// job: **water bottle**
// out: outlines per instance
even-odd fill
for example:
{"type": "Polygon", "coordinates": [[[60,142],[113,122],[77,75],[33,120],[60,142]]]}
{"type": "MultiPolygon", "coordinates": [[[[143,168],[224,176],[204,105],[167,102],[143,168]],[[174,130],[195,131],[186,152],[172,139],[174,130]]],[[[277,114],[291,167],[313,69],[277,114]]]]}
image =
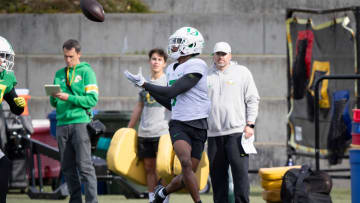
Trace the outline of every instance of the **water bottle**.
{"type": "Polygon", "coordinates": [[[294,164],[294,162],[291,156],[290,158],[289,156],[286,166],[293,166],[294,164]]]}

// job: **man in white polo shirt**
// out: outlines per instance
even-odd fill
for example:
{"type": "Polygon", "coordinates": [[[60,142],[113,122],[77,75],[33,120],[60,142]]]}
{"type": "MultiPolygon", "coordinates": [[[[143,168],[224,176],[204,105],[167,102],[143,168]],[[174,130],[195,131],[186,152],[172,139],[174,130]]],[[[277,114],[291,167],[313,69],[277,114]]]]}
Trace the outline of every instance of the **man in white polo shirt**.
{"type": "Polygon", "coordinates": [[[228,170],[230,164],[234,183],[234,187],[235,203],[245,203],[249,202],[249,191],[250,189],[248,177],[249,156],[244,151],[241,145],[241,137],[249,138],[254,135],[255,122],[258,112],[258,107],[260,98],[251,73],[246,67],[237,64],[231,61],[231,48],[229,44],[225,42],[219,42],[215,44],[213,52],[214,65],[209,69],[207,81],[208,85],[208,93],[211,103],[211,112],[208,118],[208,154],[210,162],[210,172],[213,191],[213,195],[214,203],[228,203],[228,170]]]}

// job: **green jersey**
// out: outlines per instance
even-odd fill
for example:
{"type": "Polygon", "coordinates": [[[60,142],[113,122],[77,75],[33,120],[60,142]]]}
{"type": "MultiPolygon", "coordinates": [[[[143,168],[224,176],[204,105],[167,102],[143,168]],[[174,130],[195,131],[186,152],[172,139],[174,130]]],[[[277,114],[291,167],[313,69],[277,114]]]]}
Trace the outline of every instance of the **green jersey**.
{"type": "Polygon", "coordinates": [[[56,117],[58,126],[70,124],[81,123],[86,123],[90,122],[90,118],[87,112],[89,110],[97,104],[98,98],[98,90],[95,72],[93,70],[89,64],[85,62],[82,62],[74,67],[70,67],[67,72],[67,66],[57,71],[55,75],[54,84],[59,84],[62,92],[69,94],[68,100],[64,101],[54,97],[50,96],[50,102],[52,106],[56,108],[56,117]],[[67,79],[71,87],[72,91],[67,87],[66,83],[67,79]]]}
{"type": "MultiPolygon", "coordinates": [[[[2,103],[4,95],[10,92],[14,87],[17,83],[16,78],[13,71],[2,70],[4,71],[0,72],[0,108],[2,103]]],[[[0,160],[4,155],[4,153],[3,153],[0,148],[0,160]]]]}
{"type": "Polygon", "coordinates": [[[2,70],[4,71],[0,72],[0,102],[1,104],[3,100],[3,96],[11,91],[17,83],[16,78],[13,71],[2,70]]]}

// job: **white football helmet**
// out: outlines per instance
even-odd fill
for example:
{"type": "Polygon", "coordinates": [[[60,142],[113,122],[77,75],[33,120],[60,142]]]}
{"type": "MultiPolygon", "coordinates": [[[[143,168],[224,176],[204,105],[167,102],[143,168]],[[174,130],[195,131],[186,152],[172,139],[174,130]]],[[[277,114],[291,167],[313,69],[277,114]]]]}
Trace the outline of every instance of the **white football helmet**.
{"type": "Polygon", "coordinates": [[[11,45],[6,39],[1,36],[0,37],[0,57],[1,63],[0,68],[3,69],[8,70],[12,70],[12,69],[14,65],[14,60],[15,54],[11,45]]]}
{"type": "Polygon", "coordinates": [[[204,39],[202,35],[197,29],[190,27],[182,27],[169,37],[168,51],[168,55],[173,59],[177,60],[179,57],[194,54],[201,54],[202,50],[204,46],[204,39]]]}

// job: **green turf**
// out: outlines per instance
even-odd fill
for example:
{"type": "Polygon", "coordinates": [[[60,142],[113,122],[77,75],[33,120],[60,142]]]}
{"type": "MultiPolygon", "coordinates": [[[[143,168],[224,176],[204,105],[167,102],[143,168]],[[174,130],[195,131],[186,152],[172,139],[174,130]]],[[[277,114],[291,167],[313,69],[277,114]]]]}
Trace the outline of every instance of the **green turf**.
{"type": "MultiPolygon", "coordinates": [[[[8,203],[43,203],[47,202],[54,203],[63,203],[68,202],[68,198],[64,200],[32,200],[25,194],[9,194],[7,200],[8,203]]],[[[99,202],[102,203],[146,203],[149,202],[145,199],[127,199],[122,195],[99,195],[99,202]]],[[[332,191],[331,196],[334,203],[351,203],[351,193],[350,189],[334,188],[332,191]]],[[[262,203],[266,202],[261,197],[262,188],[255,186],[251,186],[251,192],[250,197],[251,203],[262,203]]],[[[188,194],[172,194],[170,200],[171,203],[191,203],[192,201],[188,194]]],[[[212,194],[201,194],[201,198],[203,203],[209,203],[213,202],[212,199],[212,194]]]]}

